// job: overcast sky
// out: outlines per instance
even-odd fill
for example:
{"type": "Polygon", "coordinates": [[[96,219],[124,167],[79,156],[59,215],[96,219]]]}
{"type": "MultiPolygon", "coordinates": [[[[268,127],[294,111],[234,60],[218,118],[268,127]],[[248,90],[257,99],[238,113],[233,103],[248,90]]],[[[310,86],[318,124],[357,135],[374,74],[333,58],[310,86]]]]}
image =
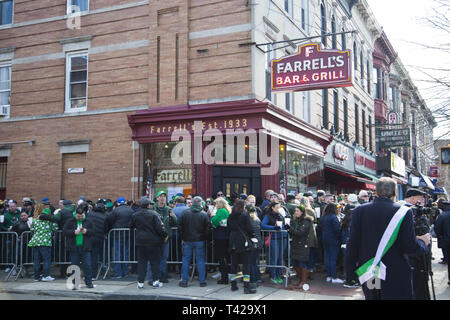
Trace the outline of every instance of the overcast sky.
{"type": "MultiPolygon", "coordinates": [[[[436,99],[437,95],[435,90],[431,89],[432,84],[420,81],[428,78],[416,69],[419,67],[443,69],[444,68],[449,69],[449,54],[445,53],[441,50],[428,49],[416,44],[410,42],[420,43],[439,47],[443,43],[450,44],[449,34],[444,34],[435,28],[431,28],[423,19],[423,18],[434,14],[431,7],[435,1],[431,0],[367,0],[378,22],[383,28],[386,34],[405,67],[407,68],[414,83],[419,89],[421,95],[430,109],[433,109],[441,100],[436,99]]],[[[439,127],[434,130],[435,139],[447,131],[449,129],[439,127]]],[[[440,71],[429,71],[435,73],[440,71]]]]}

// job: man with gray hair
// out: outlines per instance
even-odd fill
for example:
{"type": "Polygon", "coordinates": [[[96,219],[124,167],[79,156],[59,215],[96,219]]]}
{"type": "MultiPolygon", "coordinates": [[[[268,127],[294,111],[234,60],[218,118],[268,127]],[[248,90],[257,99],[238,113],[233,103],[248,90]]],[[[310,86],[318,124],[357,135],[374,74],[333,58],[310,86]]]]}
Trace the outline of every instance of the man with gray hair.
{"type": "Polygon", "coordinates": [[[412,212],[409,207],[397,205],[394,201],[396,194],[396,182],[390,178],[384,177],[379,179],[376,185],[376,197],[373,202],[355,208],[353,212],[349,239],[346,246],[345,269],[356,273],[363,287],[363,291],[367,300],[413,300],[412,274],[410,265],[405,258],[405,254],[422,254],[428,252],[427,246],[431,239],[430,234],[415,236],[412,212]]]}
{"type": "Polygon", "coordinates": [[[358,200],[360,204],[368,203],[369,201],[369,195],[367,191],[365,190],[361,190],[358,195],[358,200]]]}
{"type": "Polygon", "coordinates": [[[189,272],[189,268],[192,258],[194,250],[195,252],[196,262],[200,285],[201,288],[207,286],[206,279],[205,248],[205,242],[207,238],[210,227],[210,222],[207,213],[203,211],[202,203],[203,199],[198,196],[193,198],[191,207],[183,212],[179,221],[178,231],[183,245],[183,251],[181,275],[180,287],[188,287],[189,272]]]}

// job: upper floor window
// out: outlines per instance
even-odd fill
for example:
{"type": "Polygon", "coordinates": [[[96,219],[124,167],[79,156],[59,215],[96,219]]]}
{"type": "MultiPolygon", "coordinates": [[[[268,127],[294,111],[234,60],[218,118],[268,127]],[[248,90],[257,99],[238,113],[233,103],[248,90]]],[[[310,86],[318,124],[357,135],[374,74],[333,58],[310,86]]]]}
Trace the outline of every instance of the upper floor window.
{"type": "Polygon", "coordinates": [[[343,27],[341,31],[342,32],[341,34],[342,50],[345,50],[346,48],[346,34],[344,33],[345,31],[343,27]]]}
{"type": "Polygon", "coordinates": [[[361,47],[360,56],[360,65],[361,81],[361,85],[364,89],[365,82],[364,81],[364,60],[363,51],[361,47]]]}
{"type": "Polygon", "coordinates": [[[72,13],[78,11],[82,12],[84,11],[88,11],[89,9],[89,0],[68,0],[68,13],[72,13]]]}
{"type": "Polygon", "coordinates": [[[379,67],[375,67],[373,68],[374,82],[374,98],[378,99],[382,99],[382,85],[381,87],[382,79],[382,72],[379,67]]]}
{"type": "Polygon", "coordinates": [[[87,111],[87,101],[88,67],[88,56],[87,52],[78,52],[76,53],[68,53],[66,59],[66,112],[72,112],[87,111]]]}
{"type": "Polygon", "coordinates": [[[367,74],[367,90],[370,95],[371,93],[371,81],[370,64],[368,59],[367,62],[366,66],[367,74]]]}
{"type": "Polygon", "coordinates": [[[325,7],[323,3],[322,2],[320,6],[321,20],[321,40],[323,45],[326,46],[327,44],[327,38],[325,35],[327,32],[327,27],[326,14],[325,7]]]}
{"type": "Polygon", "coordinates": [[[307,4],[308,6],[308,1],[306,0],[301,0],[301,25],[302,29],[306,31],[307,30],[308,20],[308,9],[307,4]]]}
{"type": "Polygon", "coordinates": [[[11,87],[11,66],[9,65],[1,65],[0,63],[0,116],[9,116],[11,87]]]}
{"type": "Polygon", "coordinates": [[[13,0],[3,0],[5,1],[0,0],[0,25],[3,25],[12,24],[13,16],[13,0]]]}
{"type": "Polygon", "coordinates": [[[357,46],[356,41],[354,41],[353,46],[353,51],[354,63],[353,61],[354,66],[354,70],[357,70],[358,63],[357,50],[357,46]]]}
{"type": "Polygon", "coordinates": [[[337,44],[336,27],[336,20],[334,14],[331,19],[331,24],[332,42],[332,48],[335,49],[337,48],[337,44]]]}
{"type": "Polygon", "coordinates": [[[284,8],[286,12],[287,12],[289,16],[293,18],[293,0],[284,0],[284,8]]]}

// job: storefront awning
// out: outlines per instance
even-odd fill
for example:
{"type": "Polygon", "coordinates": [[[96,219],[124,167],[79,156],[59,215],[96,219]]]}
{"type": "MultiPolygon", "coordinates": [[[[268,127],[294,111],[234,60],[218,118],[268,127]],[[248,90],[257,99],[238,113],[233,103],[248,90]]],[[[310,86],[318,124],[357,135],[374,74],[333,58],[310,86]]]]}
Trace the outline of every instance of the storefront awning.
{"type": "Polygon", "coordinates": [[[419,184],[419,186],[428,188],[432,190],[436,189],[435,188],[429,177],[425,175],[421,174],[421,178],[419,184]]]}
{"type": "Polygon", "coordinates": [[[375,182],[361,177],[357,176],[353,174],[335,169],[327,165],[326,164],[325,169],[328,171],[341,175],[346,177],[368,185],[375,185],[375,182]]]}
{"type": "Polygon", "coordinates": [[[362,175],[370,179],[374,182],[377,182],[378,180],[378,178],[376,176],[369,174],[365,172],[359,171],[361,170],[356,170],[357,173],[362,175]]]}

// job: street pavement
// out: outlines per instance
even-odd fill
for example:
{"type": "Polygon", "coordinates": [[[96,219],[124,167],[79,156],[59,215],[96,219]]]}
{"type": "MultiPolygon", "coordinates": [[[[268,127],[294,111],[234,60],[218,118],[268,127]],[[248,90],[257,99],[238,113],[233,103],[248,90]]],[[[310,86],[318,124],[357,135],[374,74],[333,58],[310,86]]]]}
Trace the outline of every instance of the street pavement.
{"type": "MultiPolygon", "coordinates": [[[[263,275],[264,282],[257,289],[257,294],[243,294],[243,283],[239,283],[239,291],[232,292],[229,285],[218,285],[215,280],[210,277],[214,274],[208,274],[207,287],[200,287],[197,278],[190,282],[188,288],[178,287],[178,275],[173,272],[171,280],[161,288],[153,289],[145,283],[144,289],[137,289],[136,276],[133,275],[125,279],[117,280],[108,279],[95,281],[96,288],[88,289],[83,284],[80,290],[73,290],[66,288],[66,279],[57,279],[51,282],[34,282],[32,278],[20,278],[16,281],[0,281],[0,299],[11,299],[21,294],[38,299],[58,300],[62,299],[103,300],[216,300],[246,300],[250,301],[261,300],[363,300],[364,298],[361,288],[351,289],[336,284],[326,283],[325,279],[326,275],[322,272],[313,274],[313,280],[309,281],[310,290],[306,292],[293,286],[298,280],[295,276],[290,277],[290,284],[286,290],[285,286],[269,284],[268,275],[263,275]]],[[[441,260],[442,252],[433,241],[433,254],[435,258],[432,262],[434,286],[437,300],[450,300],[450,287],[447,283],[447,266],[437,263],[441,260]]],[[[56,274],[57,268],[52,268],[56,274]]],[[[430,280],[430,294],[432,285],[430,280]]]]}

